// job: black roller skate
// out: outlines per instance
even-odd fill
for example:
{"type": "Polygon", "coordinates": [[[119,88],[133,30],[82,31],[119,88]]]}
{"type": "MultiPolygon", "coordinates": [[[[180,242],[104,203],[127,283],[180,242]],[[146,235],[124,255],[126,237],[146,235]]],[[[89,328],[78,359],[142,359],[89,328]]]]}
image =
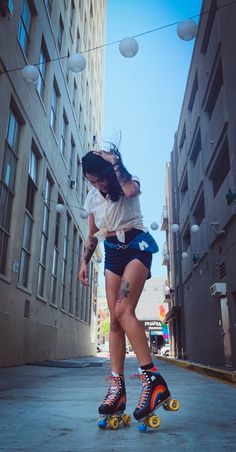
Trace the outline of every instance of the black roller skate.
{"type": "Polygon", "coordinates": [[[110,381],[109,387],[106,395],[101,405],[98,410],[100,415],[100,418],[98,422],[98,427],[102,428],[106,428],[107,425],[112,429],[116,430],[118,428],[120,421],[124,425],[129,425],[131,421],[131,416],[124,413],[126,406],[126,397],[125,382],[124,377],[118,375],[113,372],[109,377],[110,381]]]}
{"type": "Polygon", "coordinates": [[[179,408],[179,401],[172,399],[166,383],[164,379],[157,370],[154,368],[146,370],[139,369],[140,375],[142,382],[142,391],[138,405],[135,409],[133,414],[135,418],[139,423],[138,427],[139,431],[146,431],[148,426],[154,428],[158,428],[160,424],[160,418],[155,414],[154,410],[158,408],[162,405],[164,409],[172,411],[177,411],[179,408]]]}

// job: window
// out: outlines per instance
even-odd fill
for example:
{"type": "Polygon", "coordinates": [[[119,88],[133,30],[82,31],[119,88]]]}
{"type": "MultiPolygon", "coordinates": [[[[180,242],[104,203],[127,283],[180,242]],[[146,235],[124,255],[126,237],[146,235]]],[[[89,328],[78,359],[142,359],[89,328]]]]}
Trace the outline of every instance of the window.
{"type": "Polygon", "coordinates": [[[64,26],[61,15],[60,16],[59,22],[58,39],[58,44],[59,52],[61,52],[62,46],[63,36],[64,30],[64,26]]]}
{"type": "Polygon", "coordinates": [[[216,160],[210,175],[210,179],[212,180],[213,191],[214,197],[215,197],[226,177],[229,172],[230,168],[229,152],[228,145],[228,140],[227,136],[226,136],[221,147],[219,154],[216,160]]]}
{"type": "Polygon", "coordinates": [[[68,121],[65,111],[64,109],[63,114],[62,128],[61,139],[61,143],[60,148],[61,154],[62,154],[64,158],[65,156],[66,140],[66,136],[68,121]]]}
{"type": "Polygon", "coordinates": [[[75,253],[76,249],[77,231],[74,227],[73,234],[72,251],[70,265],[71,263],[70,278],[69,297],[69,313],[72,314],[73,314],[74,307],[73,304],[73,284],[75,277],[74,275],[75,271],[75,253]]]}
{"type": "Polygon", "coordinates": [[[77,107],[77,103],[78,93],[76,79],[74,78],[73,94],[73,106],[75,109],[76,111],[77,107]]]}
{"type": "MultiPolygon", "coordinates": [[[[60,222],[61,214],[57,212],[56,217],[55,231],[54,240],[53,256],[52,267],[51,281],[50,294],[50,302],[54,304],[56,304],[56,295],[57,281],[58,275],[57,277],[58,268],[59,244],[60,222]]],[[[58,204],[63,204],[63,200],[59,197],[58,198],[58,204]]]]}
{"type": "Polygon", "coordinates": [[[88,28],[87,17],[85,12],[84,25],[84,31],[83,35],[84,45],[85,49],[87,46],[87,40],[88,28]]]}
{"type": "Polygon", "coordinates": [[[73,172],[74,165],[75,151],[75,144],[72,134],[71,136],[71,145],[70,154],[69,169],[69,173],[72,179],[73,179],[74,170],[73,172]]]}
{"type": "Polygon", "coordinates": [[[52,0],[45,0],[45,4],[49,13],[49,15],[51,15],[52,9],[52,0]]]}
{"type": "Polygon", "coordinates": [[[50,124],[52,129],[56,132],[56,123],[57,115],[56,117],[57,112],[57,108],[59,93],[55,79],[54,79],[52,95],[51,103],[51,107],[50,124]]]}
{"type": "Polygon", "coordinates": [[[207,51],[208,46],[215,17],[217,9],[217,0],[212,0],[211,3],[209,11],[206,25],[203,40],[201,50],[202,53],[206,53],[207,51]]]}
{"type": "Polygon", "coordinates": [[[75,1],[71,0],[70,18],[70,26],[69,24],[70,35],[73,43],[73,19],[75,12],[75,7],[74,2],[75,1]]]}
{"type": "Polygon", "coordinates": [[[81,48],[81,39],[80,35],[79,28],[77,28],[77,36],[76,40],[77,38],[76,45],[76,51],[77,53],[80,52],[81,48]]]}
{"type": "Polygon", "coordinates": [[[25,215],[23,233],[21,254],[20,263],[20,268],[18,281],[22,286],[27,287],[28,285],[28,279],[29,265],[31,253],[31,243],[32,233],[34,218],[34,209],[35,197],[37,190],[38,163],[38,158],[34,149],[32,146],[29,164],[28,179],[27,193],[26,198],[25,215]]]}
{"type": "Polygon", "coordinates": [[[193,165],[193,167],[195,167],[198,157],[199,154],[201,150],[201,133],[200,128],[199,128],[193,145],[191,153],[190,160],[192,161],[193,165]]]}
{"type": "Polygon", "coordinates": [[[44,198],[43,219],[41,239],[40,248],[40,255],[39,262],[38,279],[37,292],[40,296],[44,297],[44,287],[45,283],[46,263],[47,245],[49,230],[50,205],[52,185],[48,175],[47,177],[45,187],[44,198]]]}
{"type": "MultiPolygon", "coordinates": [[[[76,291],[75,310],[75,314],[78,319],[80,316],[80,304],[82,288],[81,284],[77,278],[76,287],[76,291]]],[[[83,239],[79,238],[79,242],[77,252],[77,259],[79,263],[80,261],[82,256],[83,244],[82,240],[83,239]]]]}
{"type": "Polygon", "coordinates": [[[21,47],[27,57],[28,53],[28,52],[30,40],[30,33],[32,18],[31,12],[29,7],[28,0],[24,0],[21,14],[18,32],[18,37],[21,47]]]}
{"type": "Polygon", "coordinates": [[[81,196],[80,190],[81,188],[81,171],[82,173],[81,163],[79,158],[77,155],[77,159],[76,174],[76,191],[79,197],[81,196]]]}
{"type": "Polygon", "coordinates": [[[78,126],[80,130],[81,131],[82,131],[83,117],[83,113],[81,104],[80,103],[79,111],[79,115],[78,126]]]}
{"type": "Polygon", "coordinates": [[[194,79],[191,93],[189,101],[188,109],[191,111],[192,111],[193,106],[197,92],[198,88],[198,78],[197,71],[194,78],[194,79]]]}
{"type": "Polygon", "coordinates": [[[10,225],[14,194],[16,174],[20,129],[20,124],[18,119],[14,112],[11,109],[9,117],[7,133],[5,145],[2,174],[0,185],[0,273],[6,274],[6,264],[8,244],[10,233],[10,225]]]}
{"type": "Polygon", "coordinates": [[[42,42],[39,59],[39,64],[38,68],[39,72],[39,76],[37,86],[37,90],[41,98],[43,98],[45,86],[46,70],[46,63],[49,59],[47,54],[46,51],[44,42],[42,42]]]}
{"type": "Polygon", "coordinates": [[[187,170],[184,176],[183,181],[180,188],[180,194],[181,202],[182,204],[185,198],[185,196],[188,190],[188,181],[187,170]]]}
{"type": "Polygon", "coordinates": [[[65,299],[66,279],[67,268],[68,248],[69,236],[70,222],[70,218],[68,214],[67,213],[64,233],[64,237],[63,254],[62,269],[62,273],[61,282],[62,280],[61,287],[61,308],[65,310],[65,299]]]}
{"type": "Polygon", "coordinates": [[[182,239],[182,248],[184,252],[186,252],[190,246],[191,244],[190,230],[190,226],[189,223],[183,234],[182,239]]]}
{"type": "Polygon", "coordinates": [[[211,86],[206,105],[205,110],[208,114],[210,119],[214,110],[219,94],[221,87],[223,83],[223,76],[221,60],[220,60],[217,67],[211,86]]]}
{"type": "Polygon", "coordinates": [[[181,138],[179,144],[179,149],[181,153],[183,146],[186,139],[186,128],[185,123],[182,131],[181,138]]]}
{"type": "Polygon", "coordinates": [[[193,212],[194,218],[195,216],[195,220],[194,222],[200,226],[201,222],[204,220],[205,216],[205,208],[204,193],[202,193],[193,212]]]}

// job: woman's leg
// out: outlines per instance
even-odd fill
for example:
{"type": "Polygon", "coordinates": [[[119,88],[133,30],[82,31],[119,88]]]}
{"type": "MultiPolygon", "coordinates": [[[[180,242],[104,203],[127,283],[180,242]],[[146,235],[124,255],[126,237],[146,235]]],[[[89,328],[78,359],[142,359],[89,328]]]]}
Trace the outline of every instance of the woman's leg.
{"type": "Polygon", "coordinates": [[[115,315],[115,308],[117,300],[119,290],[122,278],[114,273],[106,269],[105,273],[106,293],[108,305],[110,313],[110,322],[109,345],[110,351],[111,371],[120,374],[124,374],[124,363],[126,350],[125,343],[125,335],[124,331],[115,315]]]}
{"type": "Polygon", "coordinates": [[[120,283],[118,294],[115,304],[115,316],[128,338],[135,352],[141,367],[151,363],[152,359],[144,328],[135,315],[135,310],[149,271],[138,259],[133,259],[126,267],[120,283]]]}

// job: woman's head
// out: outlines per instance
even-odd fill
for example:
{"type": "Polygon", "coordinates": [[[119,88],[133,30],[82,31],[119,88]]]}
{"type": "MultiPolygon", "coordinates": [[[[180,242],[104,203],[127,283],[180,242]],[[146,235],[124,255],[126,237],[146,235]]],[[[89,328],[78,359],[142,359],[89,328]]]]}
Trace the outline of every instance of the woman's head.
{"type": "MultiPolygon", "coordinates": [[[[82,166],[84,175],[90,182],[94,186],[103,193],[108,194],[112,201],[117,201],[123,194],[120,184],[119,184],[113,167],[111,163],[107,161],[92,151],[89,151],[82,159],[82,166]]],[[[117,148],[115,146],[112,150],[121,162],[121,156],[117,148]]]]}

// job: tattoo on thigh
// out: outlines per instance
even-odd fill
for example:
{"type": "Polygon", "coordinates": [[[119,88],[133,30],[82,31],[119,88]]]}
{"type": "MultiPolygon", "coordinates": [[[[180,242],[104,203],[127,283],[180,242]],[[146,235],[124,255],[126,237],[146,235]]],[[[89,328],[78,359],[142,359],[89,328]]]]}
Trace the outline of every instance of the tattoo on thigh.
{"type": "Polygon", "coordinates": [[[118,297],[117,301],[120,302],[124,299],[127,298],[130,292],[129,286],[129,282],[122,278],[119,290],[118,297]]]}

